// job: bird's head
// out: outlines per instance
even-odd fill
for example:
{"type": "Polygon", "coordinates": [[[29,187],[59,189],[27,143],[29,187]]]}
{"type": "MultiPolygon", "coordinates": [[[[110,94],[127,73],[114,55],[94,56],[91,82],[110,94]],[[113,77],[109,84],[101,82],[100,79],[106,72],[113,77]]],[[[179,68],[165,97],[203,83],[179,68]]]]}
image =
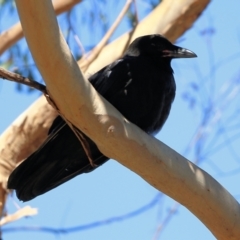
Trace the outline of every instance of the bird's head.
{"type": "Polygon", "coordinates": [[[197,57],[197,55],[193,52],[187,49],[179,47],[174,45],[164,37],[158,34],[153,34],[155,35],[147,35],[136,38],[130,45],[125,54],[125,55],[132,56],[149,56],[153,57],[154,56],[158,57],[171,59],[174,58],[190,58],[197,57]]]}

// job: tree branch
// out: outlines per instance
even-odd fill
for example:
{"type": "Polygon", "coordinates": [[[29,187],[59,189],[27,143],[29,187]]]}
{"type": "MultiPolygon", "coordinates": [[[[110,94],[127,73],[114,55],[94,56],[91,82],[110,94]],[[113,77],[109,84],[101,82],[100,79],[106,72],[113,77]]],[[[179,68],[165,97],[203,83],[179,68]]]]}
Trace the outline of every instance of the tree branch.
{"type": "MultiPolygon", "coordinates": [[[[0,55],[14,44],[23,37],[23,33],[21,23],[19,22],[13,26],[9,29],[0,34],[0,55]]],[[[73,6],[82,1],[83,0],[55,0],[53,3],[56,14],[58,15],[66,11],[70,10],[73,6]]]]}
{"type": "Polygon", "coordinates": [[[49,92],[59,108],[69,120],[91,138],[97,145],[103,154],[111,158],[118,159],[119,162],[139,175],[153,186],[176,200],[185,206],[203,222],[207,226],[217,239],[239,239],[240,233],[240,207],[237,201],[218,183],[208,174],[161,142],[143,132],[137,127],[126,120],[122,116],[116,109],[97,93],[91,85],[84,77],[77,65],[59,29],[55,16],[51,2],[47,0],[38,1],[32,0],[16,0],[17,5],[26,38],[37,65],[45,81],[49,92]],[[30,22],[29,19],[31,15],[36,16],[30,22]],[[55,71],[57,65],[60,71],[55,71]],[[38,32],[34,31],[38,26],[38,32]],[[51,55],[51,60],[47,57],[51,55]],[[46,51],[42,51],[43,47],[46,51]]]}
{"type": "Polygon", "coordinates": [[[43,94],[47,94],[46,87],[46,86],[37,82],[26,77],[24,77],[16,73],[11,72],[6,70],[5,69],[0,67],[0,78],[6,79],[10,81],[17,82],[15,83],[23,84],[36,89],[37,90],[41,91],[43,94]]]}

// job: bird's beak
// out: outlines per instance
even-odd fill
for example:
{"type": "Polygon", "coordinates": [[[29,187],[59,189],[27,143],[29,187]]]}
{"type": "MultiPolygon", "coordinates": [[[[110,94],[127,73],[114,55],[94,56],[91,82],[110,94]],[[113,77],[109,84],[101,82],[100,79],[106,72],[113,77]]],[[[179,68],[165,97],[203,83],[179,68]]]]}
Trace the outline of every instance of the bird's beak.
{"type": "Polygon", "coordinates": [[[168,50],[163,50],[163,57],[180,58],[193,58],[198,56],[193,52],[187,49],[175,46],[174,45],[174,49],[168,50]]]}

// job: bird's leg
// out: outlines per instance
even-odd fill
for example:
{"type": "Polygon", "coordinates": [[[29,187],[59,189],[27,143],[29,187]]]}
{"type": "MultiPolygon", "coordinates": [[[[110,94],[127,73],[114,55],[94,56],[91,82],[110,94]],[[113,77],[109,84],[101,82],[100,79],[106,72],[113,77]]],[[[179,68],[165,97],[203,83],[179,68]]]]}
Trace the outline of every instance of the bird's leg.
{"type": "Polygon", "coordinates": [[[78,128],[73,125],[70,121],[66,119],[60,111],[48,92],[48,91],[46,91],[47,93],[44,94],[48,102],[59,114],[65,121],[72,130],[80,142],[85,152],[90,163],[93,168],[97,167],[97,166],[94,162],[92,157],[91,152],[89,145],[84,136],[78,128]]]}

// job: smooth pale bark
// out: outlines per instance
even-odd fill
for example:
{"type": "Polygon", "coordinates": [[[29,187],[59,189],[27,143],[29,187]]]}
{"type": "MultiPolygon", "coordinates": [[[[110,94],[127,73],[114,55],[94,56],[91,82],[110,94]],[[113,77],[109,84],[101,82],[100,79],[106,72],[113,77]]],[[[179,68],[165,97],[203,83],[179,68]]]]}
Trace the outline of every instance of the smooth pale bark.
{"type": "Polygon", "coordinates": [[[104,154],[115,159],[139,175],[156,188],[160,190],[185,206],[203,222],[218,239],[240,239],[240,207],[236,200],[218,183],[208,174],[171,149],[161,142],[148,135],[135,126],[124,119],[121,114],[96,92],[80,71],[58,27],[51,2],[47,0],[38,1],[34,0],[16,0],[18,9],[25,35],[34,58],[39,69],[55,102],[66,118],[93,139],[104,154]],[[45,52],[40,50],[45,48],[45,52]],[[51,55],[51,60],[47,57],[51,55]],[[41,42],[38,41],[41,36],[41,42]]]}

